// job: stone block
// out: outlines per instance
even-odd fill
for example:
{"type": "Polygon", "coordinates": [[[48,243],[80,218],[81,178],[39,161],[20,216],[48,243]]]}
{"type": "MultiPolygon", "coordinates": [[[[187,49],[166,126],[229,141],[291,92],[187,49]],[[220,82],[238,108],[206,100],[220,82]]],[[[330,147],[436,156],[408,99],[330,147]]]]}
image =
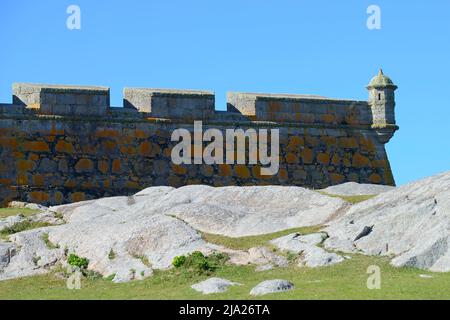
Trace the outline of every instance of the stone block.
{"type": "Polygon", "coordinates": [[[213,118],[215,113],[215,96],[213,92],[207,91],[181,90],[141,88],[124,88],[124,107],[138,110],[140,112],[147,113],[151,117],[157,118],[180,119],[189,119],[200,120],[213,118]]]}
{"type": "Polygon", "coordinates": [[[38,113],[49,115],[76,116],[97,116],[106,114],[110,100],[110,90],[106,87],[82,86],[73,86],[23,83],[15,83],[13,86],[13,103],[19,105],[32,109],[36,109],[38,113]]]}

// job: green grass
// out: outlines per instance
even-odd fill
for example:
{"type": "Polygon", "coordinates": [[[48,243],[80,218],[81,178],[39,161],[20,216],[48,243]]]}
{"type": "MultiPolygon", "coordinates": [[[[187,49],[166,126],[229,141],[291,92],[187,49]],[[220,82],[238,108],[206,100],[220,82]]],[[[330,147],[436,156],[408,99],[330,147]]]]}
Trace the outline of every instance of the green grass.
{"type": "Polygon", "coordinates": [[[214,271],[214,276],[222,277],[242,284],[242,286],[231,287],[227,292],[210,295],[203,295],[191,289],[191,285],[207,278],[208,276],[190,273],[177,269],[162,272],[157,270],[152,277],[145,280],[119,284],[115,284],[105,279],[91,280],[83,278],[81,290],[67,290],[65,280],[51,274],[5,281],[0,281],[0,299],[450,299],[450,273],[435,273],[431,279],[425,279],[418,277],[426,271],[409,268],[395,268],[390,266],[386,258],[370,257],[359,255],[353,255],[351,259],[333,266],[315,269],[294,267],[280,268],[262,272],[254,272],[254,266],[224,266],[214,271]],[[295,290],[254,298],[249,295],[251,288],[260,282],[265,280],[278,278],[292,281],[295,286],[295,290]],[[381,290],[370,290],[365,286],[368,277],[367,268],[371,265],[378,265],[381,269],[381,290]]]}
{"type": "Polygon", "coordinates": [[[370,199],[378,195],[355,195],[351,196],[339,195],[330,194],[326,192],[321,191],[317,191],[320,193],[331,197],[340,198],[352,204],[356,204],[370,199]]]}
{"type": "Polygon", "coordinates": [[[0,231],[0,236],[3,237],[3,238],[16,233],[28,230],[40,228],[50,226],[51,224],[43,222],[37,222],[25,220],[26,221],[19,222],[9,227],[7,227],[0,231]]]}
{"type": "Polygon", "coordinates": [[[302,227],[285,230],[274,233],[252,236],[240,237],[234,238],[220,235],[205,233],[201,232],[202,238],[207,242],[215,244],[224,246],[231,249],[240,250],[247,250],[250,248],[259,246],[266,245],[268,241],[293,233],[297,233],[306,234],[312,233],[320,231],[324,227],[320,226],[315,226],[311,227],[302,227]]]}
{"type": "Polygon", "coordinates": [[[5,218],[7,217],[21,214],[25,216],[26,217],[28,217],[40,211],[26,208],[0,208],[0,220],[1,218],[5,218]]]}
{"type": "Polygon", "coordinates": [[[44,233],[42,236],[42,240],[43,240],[47,247],[47,248],[51,249],[55,249],[59,248],[59,246],[52,243],[49,239],[49,235],[48,233],[44,233]]]}

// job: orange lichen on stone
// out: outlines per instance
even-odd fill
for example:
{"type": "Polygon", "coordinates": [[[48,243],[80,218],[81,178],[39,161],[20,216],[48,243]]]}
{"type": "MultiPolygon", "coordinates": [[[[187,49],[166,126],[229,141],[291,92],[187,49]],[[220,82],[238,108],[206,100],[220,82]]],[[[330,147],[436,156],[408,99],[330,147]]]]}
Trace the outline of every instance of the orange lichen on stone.
{"type": "Polygon", "coordinates": [[[219,175],[222,177],[227,177],[232,175],[232,170],[229,164],[220,164],[218,165],[219,171],[219,175]]]}
{"type": "Polygon", "coordinates": [[[360,141],[360,145],[363,151],[373,152],[377,150],[376,149],[374,142],[370,139],[366,138],[361,138],[360,141]]]}
{"type": "Polygon", "coordinates": [[[313,162],[314,154],[312,150],[308,148],[304,148],[301,152],[301,156],[303,163],[307,164],[311,164],[313,162]]]}
{"type": "Polygon", "coordinates": [[[120,159],[114,159],[112,163],[112,172],[115,173],[119,173],[121,170],[121,163],[120,159]]]}
{"type": "MultiPolygon", "coordinates": [[[[21,152],[16,151],[12,153],[13,157],[17,159],[21,159],[25,158],[25,154],[21,152]]],[[[36,160],[30,159],[34,161],[36,160]]]]}
{"type": "Polygon", "coordinates": [[[271,113],[279,113],[281,111],[282,107],[281,103],[276,101],[270,101],[268,104],[268,112],[271,113]]]}
{"type": "Polygon", "coordinates": [[[43,176],[39,174],[36,174],[32,176],[32,182],[34,186],[38,186],[41,187],[45,185],[45,180],[43,176]]]}
{"type": "Polygon", "coordinates": [[[134,147],[130,146],[121,146],[120,149],[121,152],[126,155],[131,156],[135,155],[136,153],[136,149],[134,147]]]}
{"type": "Polygon", "coordinates": [[[98,163],[98,170],[104,174],[106,174],[109,170],[109,164],[107,160],[100,160],[98,163]]]}
{"type": "Polygon", "coordinates": [[[287,180],[288,178],[288,171],[284,168],[280,168],[278,172],[278,176],[279,180],[287,180]]]}
{"type": "Polygon", "coordinates": [[[117,145],[117,143],[115,141],[111,140],[104,140],[102,143],[103,147],[106,152],[113,152],[115,149],[117,145]]]}
{"type": "Polygon", "coordinates": [[[28,158],[30,159],[28,160],[35,161],[39,160],[39,155],[35,154],[30,154],[28,158]]]}
{"type": "Polygon", "coordinates": [[[60,192],[58,191],[54,193],[54,199],[55,203],[60,204],[63,202],[64,198],[63,194],[60,192]]]}
{"type": "Polygon", "coordinates": [[[351,167],[352,165],[351,161],[349,159],[345,158],[343,160],[343,165],[346,167],[351,167]]]}
{"type": "Polygon", "coordinates": [[[64,135],[65,133],[64,129],[56,129],[54,124],[52,124],[52,126],[49,132],[49,134],[53,136],[60,135],[64,135]]]}
{"type": "Polygon", "coordinates": [[[26,174],[22,173],[18,173],[17,176],[17,184],[20,185],[28,185],[28,176],[26,174]]]}
{"type": "Polygon", "coordinates": [[[137,190],[141,188],[140,187],[138,183],[133,181],[127,181],[125,186],[126,186],[127,189],[137,190]]]}
{"type": "Polygon", "coordinates": [[[49,201],[50,197],[48,193],[40,191],[33,191],[32,193],[31,191],[29,195],[31,202],[36,203],[41,203],[49,201]]]}
{"type": "Polygon", "coordinates": [[[339,166],[341,162],[341,160],[338,154],[335,153],[332,158],[331,163],[336,166],[339,166]]]}
{"type": "Polygon", "coordinates": [[[107,129],[103,129],[97,130],[97,132],[95,134],[96,137],[101,138],[118,137],[122,134],[119,131],[112,129],[105,128],[107,129]]]}
{"type": "Polygon", "coordinates": [[[357,168],[368,167],[370,166],[370,161],[367,157],[363,156],[359,153],[355,153],[353,157],[352,164],[352,166],[357,168]]]}
{"type": "Polygon", "coordinates": [[[164,156],[169,158],[170,156],[171,158],[171,153],[172,149],[169,147],[165,148],[164,147],[163,154],[164,156]]]}
{"type": "Polygon", "coordinates": [[[296,154],[291,152],[286,155],[286,162],[290,164],[293,164],[298,163],[298,158],[296,154]]]}
{"type": "Polygon", "coordinates": [[[369,176],[369,181],[374,184],[378,184],[381,183],[382,179],[380,175],[375,173],[374,173],[369,176]]]}
{"type": "Polygon", "coordinates": [[[332,114],[325,114],[321,115],[321,121],[327,123],[331,123],[335,122],[335,116],[332,114]]]}
{"type": "Polygon", "coordinates": [[[28,141],[23,144],[23,149],[27,151],[40,152],[48,152],[50,151],[49,147],[47,143],[43,141],[28,141]]]}
{"type": "Polygon", "coordinates": [[[57,152],[66,153],[70,153],[68,154],[74,153],[75,150],[73,144],[69,142],[67,142],[63,140],[59,140],[56,145],[55,148],[57,152]]]}
{"type": "Polygon", "coordinates": [[[109,189],[111,185],[111,181],[109,180],[104,180],[103,182],[103,186],[105,189],[109,189]]]}
{"type": "Polygon", "coordinates": [[[64,183],[64,187],[69,188],[73,188],[77,186],[77,182],[73,179],[69,179],[64,183]]]}
{"type": "Polygon", "coordinates": [[[328,154],[326,153],[319,153],[317,156],[317,160],[320,164],[327,165],[329,164],[330,160],[330,158],[328,154]]]}
{"type": "Polygon", "coordinates": [[[172,171],[176,174],[181,175],[185,175],[187,172],[187,168],[182,166],[173,164],[172,167],[172,171]]]}
{"type": "Polygon", "coordinates": [[[349,137],[339,138],[338,146],[341,148],[354,149],[358,148],[358,144],[356,139],[352,137],[348,138],[349,137]]]}
{"type": "Polygon", "coordinates": [[[17,148],[18,144],[16,138],[8,137],[1,137],[0,140],[0,146],[4,148],[9,148],[14,150],[17,148]]]}
{"type": "Polygon", "coordinates": [[[235,165],[234,170],[237,176],[240,178],[246,179],[250,177],[250,170],[244,165],[243,165],[237,164],[239,165],[235,165]]]}
{"type": "Polygon", "coordinates": [[[332,173],[330,173],[330,179],[332,183],[332,184],[336,185],[334,184],[339,184],[343,182],[344,182],[345,178],[345,176],[340,174],[332,173]]]}
{"type": "Polygon", "coordinates": [[[144,139],[149,137],[149,133],[146,132],[142,130],[136,129],[134,133],[134,135],[135,137],[140,139],[144,139]]]}
{"type": "Polygon", "coordinates": [[[81,188],[84,189],[88,190],[93,188],[94,187],[94,183],[90,181],[83,181],[81,185],[81,188]]]}
{"type": "Polygon", "coordinates": [[[18,171],[30,171],[34,170],[36,166],[34,161],[29,160],[19,159],[16,164],[16,167],[18,171]]]}
{"type": "Polygon", "coordinates": [[[94,166],[94,164],[92,160],[83,158],[85,159],[81,159],[76,163],[75,168],[75,170],[80,173],[81,172],[89,172],[93,170],[94,166]]]}
{"type": "Polygon", "coordinates": [[[293,151],[300,150],[300,146],[304,146],[305,142],[303,138],[304,137],[296,136],[291,136],[289,139],[289,143],[287,147],[289,149],[287,150],[293,151]]]}
{"type": "Polygon", "coordinates": [[[376,168],[385,168],[389,167],[389,165],[387,161],[385,160],[374,160],[371,162],[373,167],[376,168]]]}
{"type": "Polygon", "coordinates": [[[10,185],[12,184],[12,180],[10,179],[3,178],[1,179],[0,180],[0,185],[10,185]]]}
{"type": "Polygon", "coordinates": [[[71,194],[70,197],[71,202],[77,202],[84,201],[85,199],[85,193],[81,192],[75,192],[71,194]]]}
{"type": "Polygon", "coordinates": [[[145,141],[141,143],[139,147],[139,151],[142,156],[147,156],[151,154],[152,146],[152,145],[149,141],[145,141]]]}

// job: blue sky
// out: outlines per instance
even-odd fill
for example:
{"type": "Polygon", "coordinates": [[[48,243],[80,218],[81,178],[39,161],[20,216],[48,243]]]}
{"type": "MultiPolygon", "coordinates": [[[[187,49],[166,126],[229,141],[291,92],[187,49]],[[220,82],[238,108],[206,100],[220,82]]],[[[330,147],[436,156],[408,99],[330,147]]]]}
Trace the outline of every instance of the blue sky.
{"type": "Polygon", "coordinates": [[[285,0],[167,0],[163,1],[49,0],[2,0],[0,4],[0,102],[11,102],[11,82],[36,82],[111,86],[112,105],[121,106],[122,88],[127,86],[208,89],[216,92],[217,109],[225,109],[225,91],[246,91],[292,93],[309,93],[342,98],[367,99],[365,86],[381,65],[399,87],[397,94],[397,121],[400,128],[387,147],[396,182],[400,184],[450,169],[450,108],[448,96],[450,89],[450,1],[328,0],[289,1],[285,0]],[[367,7],[372,4],[380,5],[382,30],[370,30],[366,28],[367,7]],[[67,7],[73,3],[81,8],[81,30],[66,29],[67,7]]]}

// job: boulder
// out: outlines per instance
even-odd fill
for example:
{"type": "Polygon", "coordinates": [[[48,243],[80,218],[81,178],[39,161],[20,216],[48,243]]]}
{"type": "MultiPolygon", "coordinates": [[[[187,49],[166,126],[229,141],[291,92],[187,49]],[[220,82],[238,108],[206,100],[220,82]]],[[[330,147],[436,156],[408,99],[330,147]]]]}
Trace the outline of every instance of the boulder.
{"type": "Polygon", "coordinates": [[[391,263],[395,266],[402,266],[415,267],[435,271],[450,271],[450,171],[438,175],[405,185],[381,194],[374,198],[353,206],[341,217],[331,222],[325,230],[330,236],[324,243],[326,248],[348,252],[358,252],[369,255],[393,256],[391,263]]]}
{"type": "Polygon", "coordinates": [[[12,256],[10,256],[9,262],[0,274],[0,280],[10,279],[46,273],[51,267],[56,265],[60,261],[64,259],[64,250],[60,248],[49,249],[43,238],[44,234],[49,232],[50,227],[46,227],[46,228],[34,229],[11,235],[10,239],[15,247],[16,253],[12,256]]]}
{"type": "Polygon", "coordinates": [[[223,292],[227,291],[230,286],[239,285],[241,284],[233,282],[232,282],[228,280],[214,277],[193,285],[190,287],[195,290],[204,294],[220,293],[223,292]]]}
{"type": "Polygon", "coordinates": [[[306,235],[303,236],[297,233],[296,233],[272,240],[270,243],[282,250],[289,251],[293,253],[299,254],[299,266],[304,266],[313,268],[332,265],[344,261],[344,258],[334,253],[331,253],[321,248],[316,246],[324,241],[327,236],[325,233],[318,233],[306,235]]]}
{"type": "Polygon", "coordinates": [[[294,285],[290,282],[285,280],[276,279],[274,280],[267,280],[260,283],[256,286],[250,291],[250,295],[256,296],[286,291],[294,289],[294,285]]]}

